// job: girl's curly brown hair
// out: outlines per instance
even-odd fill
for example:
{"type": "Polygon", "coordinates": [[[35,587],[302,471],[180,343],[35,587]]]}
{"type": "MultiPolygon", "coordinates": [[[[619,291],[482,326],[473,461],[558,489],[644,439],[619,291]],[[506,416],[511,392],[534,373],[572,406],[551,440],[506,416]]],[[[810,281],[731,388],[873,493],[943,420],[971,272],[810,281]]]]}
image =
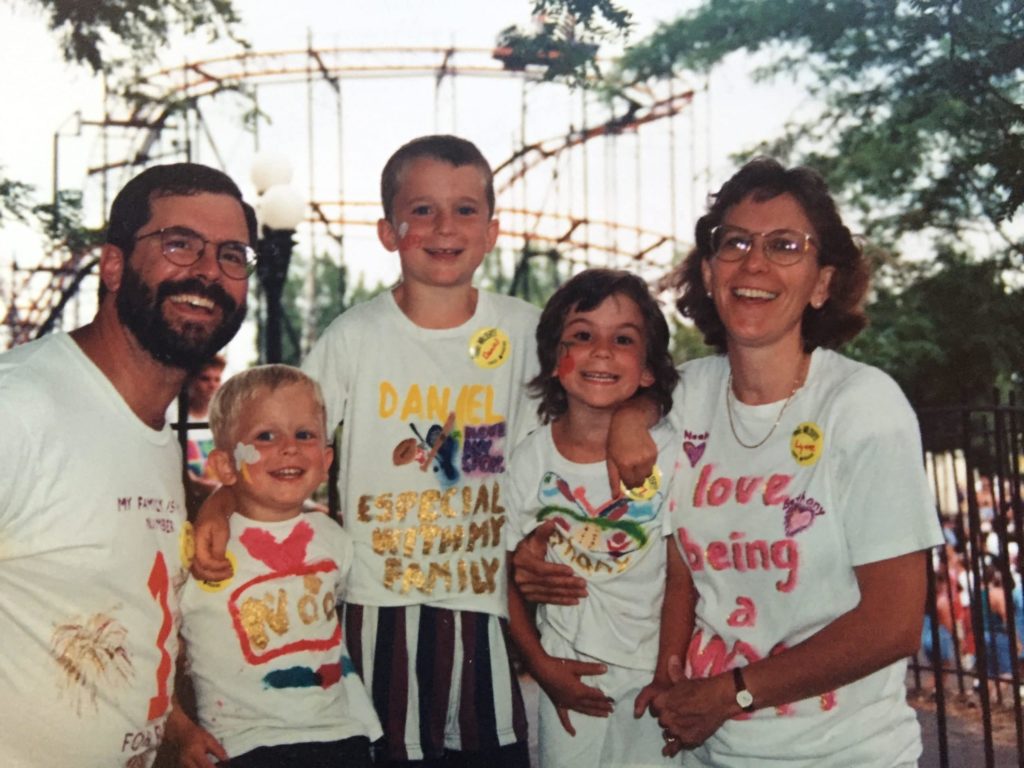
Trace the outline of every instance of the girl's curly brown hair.
{"type": "Polygon", "coordinates": [[[536,335],[540,372],[528,384],[530,395],[539,398],[538,413],[545,424],[566,413],[568,405],[567,395],[555,372],[557,368],[561,338],[566,318],[573,310],[585,312],[595,309],[609,296],[622,295],[635,302],[644,320],[645,364],[655,378],[652,386],[640,388],[637,392],[650,394],[665,414],[671,409],[673,390],[678,380],[678,374],[669,351],[669,330],[664,315],[645,282],[637,276],[625,271],[605,269],[588,269],[577,274],[559,288],[547,302],[537,327],[536,335]]]}

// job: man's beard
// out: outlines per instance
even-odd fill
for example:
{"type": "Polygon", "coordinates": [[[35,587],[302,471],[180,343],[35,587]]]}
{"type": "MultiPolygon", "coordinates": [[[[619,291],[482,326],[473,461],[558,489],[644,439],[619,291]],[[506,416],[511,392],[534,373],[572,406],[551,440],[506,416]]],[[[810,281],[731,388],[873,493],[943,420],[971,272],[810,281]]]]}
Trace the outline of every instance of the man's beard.
{"type": "Polygon", "coordinates": [[[196,278],[163,282],[158,285],[155,294],[130,265],[126,263],[116,301],[118,316],[121,322],[156,360],[168,366],[192,371],[204,364],[236,334],[245,316],[245,304],[240,306],[216,283],[208,284],[196,278]],[[203,324],[187,322],[178,330],[171,328],[160,309],[167,297],[176,294],[194,294],[211,300],[222,312],[221,323],[209,332],[203,324]]]}

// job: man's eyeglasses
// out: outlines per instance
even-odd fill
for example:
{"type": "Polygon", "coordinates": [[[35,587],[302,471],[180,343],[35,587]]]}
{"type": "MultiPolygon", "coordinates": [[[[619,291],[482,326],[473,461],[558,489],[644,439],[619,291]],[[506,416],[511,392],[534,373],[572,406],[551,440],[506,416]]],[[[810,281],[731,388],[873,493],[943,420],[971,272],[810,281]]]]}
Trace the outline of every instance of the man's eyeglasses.
{"type": "Polygon", "coordinates": [[[238,241],[224,241],[217,243],[208,240],[198,233],[186,227],[173,226],[135,237],[136,241],[152,237],[159,237],[163,256],[173,264],[183,267],[191,266],[201,259],[207,245],[216,245],[216,258],[219,268],[226,277],[234,279],[245,279],[252,273],[256,263],[256,252],[251,246],[238,241]]]}
{"type": "Polygon", "coordinates": [[[781,229],[757,233],[749,231],[743,228],[729,225],[719,225],[711,230],[711,243],[714,257],[724,262],[734,262],[745,258],[753,249],[756,239],[760,238],[764,255],[767,259],[780,266],[789,266],[797,263],[816,241],[811,235],[797,230],[781,229]]]}

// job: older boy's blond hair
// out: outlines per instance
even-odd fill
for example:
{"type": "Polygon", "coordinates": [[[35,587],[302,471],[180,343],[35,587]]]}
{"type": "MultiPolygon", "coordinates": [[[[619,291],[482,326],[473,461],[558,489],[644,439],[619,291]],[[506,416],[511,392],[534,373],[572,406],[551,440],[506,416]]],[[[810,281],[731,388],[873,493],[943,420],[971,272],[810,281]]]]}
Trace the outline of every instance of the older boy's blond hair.
{"type": "Polygon", "coordinates": [[[294,384],[303,384],[309,387],[322,416],[325,436],[326,434],[326,410],[322,392],[317,382],[296,367],[280,364],[270,364],[251,368],[233,376],[225,382],[215,394],[210,404],[209,421],[216,447],[230,452],[241,413],[246,404],[261,392],[273,392],[280,388],[294,384]]]}

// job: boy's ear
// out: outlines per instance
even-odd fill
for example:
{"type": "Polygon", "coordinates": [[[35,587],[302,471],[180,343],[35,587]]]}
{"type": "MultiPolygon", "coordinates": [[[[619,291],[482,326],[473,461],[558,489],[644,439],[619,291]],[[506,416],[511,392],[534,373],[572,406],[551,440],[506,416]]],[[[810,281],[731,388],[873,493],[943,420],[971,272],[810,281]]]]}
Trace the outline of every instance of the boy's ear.
{"type": "Polygon", "coordinates": [[[238,477],[233,458],[225,451],[221,449],[215,449],[208,455],[208,462],[218,480],[224,485],[229,486],[236,484],[238,477]]]}
{"type": "Polygon", "coordinates": [[[377,223],[377,232],[379,240],[386,250],[393,252],[397,250],[399,246],[400,238],[397,232],[391,223],[385,218],[380,218],[377,223]]]}
{"type": "Polygon", "coordinates": [[[489,221],[487,231],[487,247],[486,252],[488,253],[494,249],[497,238],[500,232],[500,227],[499,220],[495,217],[489,221]]]}

